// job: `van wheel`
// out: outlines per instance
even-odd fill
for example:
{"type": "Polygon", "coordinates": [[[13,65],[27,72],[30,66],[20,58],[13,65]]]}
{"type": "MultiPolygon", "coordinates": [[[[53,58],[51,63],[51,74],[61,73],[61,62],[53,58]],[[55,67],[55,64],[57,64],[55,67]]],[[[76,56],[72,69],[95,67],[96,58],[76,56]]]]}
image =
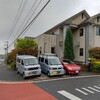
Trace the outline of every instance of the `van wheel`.
{"type": "Polygon", "coordinates": [[[50,76],[50,72],[48,70],[47,74],[49,78],[50,76]]]}
{"type": "Polygon", "coordinates": [[[25,73],[23,73],[23,77],[25,80],[26,76],[25,78],[25,73]]]}

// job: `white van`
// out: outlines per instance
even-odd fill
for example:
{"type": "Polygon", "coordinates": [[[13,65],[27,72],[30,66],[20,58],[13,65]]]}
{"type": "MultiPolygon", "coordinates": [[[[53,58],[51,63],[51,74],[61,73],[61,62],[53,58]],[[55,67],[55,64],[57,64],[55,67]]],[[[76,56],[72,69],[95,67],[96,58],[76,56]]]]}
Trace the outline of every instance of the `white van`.
{"type": "Polygon", "coordinates": [[[33,76],[36,75],[41,76],[41,68],[38,62],[38,59],[36,57],[29,55],[17,55],[16,58],[16,66],[17,72],[22,74],[23,76],[23,78],[25,78],[29,76],[33,76]]]}

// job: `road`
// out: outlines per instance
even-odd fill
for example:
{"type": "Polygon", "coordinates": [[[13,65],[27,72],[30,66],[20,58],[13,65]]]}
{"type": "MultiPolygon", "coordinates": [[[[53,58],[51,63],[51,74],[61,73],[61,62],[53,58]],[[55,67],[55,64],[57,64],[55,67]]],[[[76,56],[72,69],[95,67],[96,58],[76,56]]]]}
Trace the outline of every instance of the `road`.
{"type": "Polygon", "coordinates": [[[57,100],[100,100],[100,78],[98,75],[97,77],[79,78],[66,79],[62,80],[49,81],[36,83],[35,84],[46,91],[51,94],[57,98],[59,99],[57,100]]]}

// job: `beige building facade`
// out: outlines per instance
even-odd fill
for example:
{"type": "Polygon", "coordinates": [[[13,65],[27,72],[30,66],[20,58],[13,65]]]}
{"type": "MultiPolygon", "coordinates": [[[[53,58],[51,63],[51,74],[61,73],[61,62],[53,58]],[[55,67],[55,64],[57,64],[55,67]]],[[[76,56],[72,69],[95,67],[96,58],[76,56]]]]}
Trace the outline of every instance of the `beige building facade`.
{"type": "Polygon", "coordinates": [[[55,53],[57,54],[59,58],[63,57],[64,47],[64,42],[66,34],[67,29],[70,25],[73,35],[73,45],[75,57],[74,61],[77,61],[86,63],[88,59],[88,50],[93,47],[100,47],[100,14],[98,14],[92,17],[91,18],[85,10],[84,10],[82,11],[68,19],[60,23],[51,29],[39,36],[34,38],[34,39],[38,44],[38,46],[39,54],[44,53],[55,53]]]}

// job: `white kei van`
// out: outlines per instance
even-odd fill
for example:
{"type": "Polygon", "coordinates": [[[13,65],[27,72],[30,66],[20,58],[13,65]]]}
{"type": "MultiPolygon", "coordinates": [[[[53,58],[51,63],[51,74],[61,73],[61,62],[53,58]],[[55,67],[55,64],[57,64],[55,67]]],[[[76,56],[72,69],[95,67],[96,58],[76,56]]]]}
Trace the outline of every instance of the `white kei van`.
{"type": "Polygon", "coordinates": [[[27,77],[36,75],[41,76],[41,68],[38,62],[38,59],[36,57],[29,55],[17,55],[16,58],[16,68],[17,72],[23,75],[23,78],[26,78],[27,77]]]}

